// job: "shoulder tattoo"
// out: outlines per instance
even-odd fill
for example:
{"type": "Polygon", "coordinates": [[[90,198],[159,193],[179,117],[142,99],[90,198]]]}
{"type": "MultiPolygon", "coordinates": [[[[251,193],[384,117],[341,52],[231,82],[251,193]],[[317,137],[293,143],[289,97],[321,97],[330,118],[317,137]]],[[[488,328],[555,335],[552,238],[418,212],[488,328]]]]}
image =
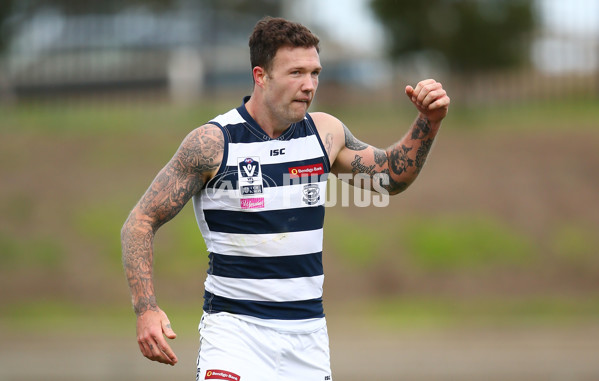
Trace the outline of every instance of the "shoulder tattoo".
{"type": "Polygon", "coordinates": [[[202,173],[212,171],[219,167],[220,163],[219,159],[223,152],[224,148],[224,139],[220,130],[216,127],[206,127],[198,129],[187,138],[182,144],[179,151],[180,159],[187,165],[189,169],[197,173],[202,173]]]}
{"type": "Polygon", "coordinates": [[[368,144],[362,142],[354,137],[350,130],[342,123],[344,131],[345,137],[345,144],[346,148],[351,149],[349,150],[360,151],[366,149],[368,146],[368,144]]]}

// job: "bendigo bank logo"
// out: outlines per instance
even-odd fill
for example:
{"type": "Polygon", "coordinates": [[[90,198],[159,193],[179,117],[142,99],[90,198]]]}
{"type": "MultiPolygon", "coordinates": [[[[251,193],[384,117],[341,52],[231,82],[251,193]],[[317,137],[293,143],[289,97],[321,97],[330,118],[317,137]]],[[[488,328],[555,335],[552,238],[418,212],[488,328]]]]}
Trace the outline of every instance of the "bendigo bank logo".
{"type": "Polygon", "coordinates": [[[309,165],[294,167],[289,168],[290,178],[307,177],[307,176],[320,175],[324,174],[324,168],[322,163],[313,164],[309,165]]]}
{"type": "Polygon", "coordinates": [[[227,371],[219,370],[207,370],[205,377],[205,380],[212,380],[210,379],[217,380],[241,381],[240,380],[240,376],[236,374],[227,371]]]}

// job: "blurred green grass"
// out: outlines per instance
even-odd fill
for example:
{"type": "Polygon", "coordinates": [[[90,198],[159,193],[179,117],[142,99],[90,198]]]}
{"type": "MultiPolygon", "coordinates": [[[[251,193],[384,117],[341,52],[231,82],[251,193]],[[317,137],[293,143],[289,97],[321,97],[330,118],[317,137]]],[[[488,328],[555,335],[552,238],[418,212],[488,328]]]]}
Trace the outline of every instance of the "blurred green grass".
{"type": "Polygon", "coordinates": [[[535,250],[533,242],[522,233],[491,216],[442,216],[425,219],[416,215],[403,229],[404,241],[409,252],[413,253],[412,258],[419,267],[433,270],[437,269],[477,268],[483,266],[512,265],[522,265],[532,260],[531,255],[535,250]]]}
{"type": "MultiPolygon", "coordinates": [[[[352,267],[361,268],[376,265],[376,260],[384,257],[373,257],[373,253],[381,253],[391,250],[396,242],[402,242],[403,256],[412,264],[422,270],[431,271],[442,270],[471,269],[501,265],[523,266],[532,261],[531,254],[537,250],[535,243],[522,233],[489,215],[450,215],[426,217],[412,216],[399,223],[392,224],[390,218],[382,217],[378,224],[357,224],[352,220],[344,218],[331,211],[326,224],[326,237],[332,237],[331,246],[335,248],[352,267]]],[[[583,233],[572,226],[567,234],[559,243],[565,249],[570,249],[572,244],[583,252],[588,248],[583,233]]]]}
{"type": "MultiPolygon", "coordinates": [[[[208,121],[215,116],[239,105],[238,100],[205,100],[201,103],[188,106],[177,106],[167,103],[121,103],[115,102],[70,104],[58,102],[23,103],[16,106],[0,106],[2,117],[0,124],[3,133],[21,133],[30,132],[55,135],[79,135],[83,134],[100,135],[108,134],[115,135],[140,132],[163,133],[167,131],[187,131],[208,121]]],[[[471,131],[525,131],[568,130],[574,125],[577,130],[598,129],[597,99],[592,98],[568,98],[498,104],[485,104],[474,106],[452,104],[450,117],[444,123],[446,129],[465,129],[471,131]]],[[[380,102],[366,102],[344,106],[323,102],[315,104],[315,111],[324,111],[340,117],[345,124],[361,133],[377,133],[389,130],[396,131],[399,126],[403,127],[414,119],[415,113],[406,103],[380,102]],[[369,129],[376,122],[376,130],[369,129]]]]}
{"type": "Polygon", "coordinates": [[[54,237],[48,236],[39,236],[26,240],[21,240],[4,233],[0,231],[0,252],[3,253],[0,257],[0,266],[5,271],[13,270],[19,267],[35,267],[46,270],[51,271],[59,268],[66,259],[66,253],[59,240],[54,237]]]}
{"type": "Polygon", "coordinates": [[[413,329],[453,328],[464,329],[476,327],[481,328],[495,328],[517,326],[567,325],[589,323],[596,323],[599,315],[599,299],[595,297],[591,298],[530,297],[500,298],[491,297],[474,300],[468,300],[433,298],[421,298],[391,299],[380,299],[371,304],[365,303],[371,314],[372,321],[384,330],[413,329]]]}
{"type": "MultiPolygon", "coordinates": [[[[534,297],[504,298],[493,297],[470,300],[424,297],[389,297],[340,303],[328,300],[325,309],[328,319],[333,326],[347,326],[364,325],[383,332],[403,331],[481,329],[493,329],[515,327],[571,326],[575,325],[596,324],[599,313],[599,297],[584,298],[534,297]]],[[[135,327],[135,315],[130,307],[113,305],[84,305],[63,300],[39,300],[22,302],[0,307],[0,330],[15,335],[31,335],[48,334],[54,336],[77,336],[91,333],[107,337],[133,334],[135,327]]],[[[162,305],[176,331],[188,337],[194,337],[202,312],[201,305],[166,302],[162,305]]]]}
{"type": "Polygon", "coordinates": [[[188,130],[205,122],[234,105],[221,102],[208,101],[202,103],[199,107],[181,106],[175,106],[167,102],[163,103],[155,102],[149,103],[87,102],[79,104],[70,104],[66,102],[29,102],[11,106],[5,106],[1,108],[2,114],[1,124],[3,132],[33,132],[42,134],[61,135],[79,135],[83,134],[100,135],[110,134],[117,137],[121,134],[143,131],[152,133],[177,129],[188,130]]]}

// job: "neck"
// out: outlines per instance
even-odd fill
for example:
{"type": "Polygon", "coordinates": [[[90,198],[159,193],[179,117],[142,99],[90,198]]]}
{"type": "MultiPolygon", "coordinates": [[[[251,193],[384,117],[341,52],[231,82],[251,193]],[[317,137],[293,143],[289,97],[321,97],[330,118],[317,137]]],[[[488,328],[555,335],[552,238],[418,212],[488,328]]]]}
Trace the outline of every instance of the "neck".
{"type": "Polygon", "coordinates": [[[251,97],[245,105],[246,109],[250,115],[258,124],[271,138],[276,139],[290,126],[290,123],[284,122],[279,120],[269,113],[268,108],[264,107],[255,96],[253,93],[251,97]]]}

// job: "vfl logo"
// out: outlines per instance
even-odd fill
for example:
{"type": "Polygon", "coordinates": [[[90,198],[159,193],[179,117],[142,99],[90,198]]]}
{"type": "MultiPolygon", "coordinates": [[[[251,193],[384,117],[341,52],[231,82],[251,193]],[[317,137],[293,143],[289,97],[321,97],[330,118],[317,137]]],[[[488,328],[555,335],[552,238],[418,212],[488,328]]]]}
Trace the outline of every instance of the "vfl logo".
{"type": "Polygon", "coordinates": [[[303,196],[302,201],[308,205],[315,205],[320,199],[320,189],[318,185],[316,184],[305,184],[302,191],[303,196]]]}
{"type": "Polygon", "coordinates": [[[264,194],[264,185],[263,176],[260,165],[260,159],[257,155],[253,157],[238,157],[238,178],[239,195],[242,209],[264,208],[264,198],[254,198],[251,196],[264,194]]]}
{"type": "Polygon", "coordinates": [[[244,185],[250,185],[256,182],[261,185],[262,183],[260,164],[257,157],[248,157],[240,161],[238,165],[239,179],[244,185]]]}
{"type": "Polygon", "coordinates": [[[259,176],[260,172],[260,166],[259,162],[251,158],[246,158],[241,162],[239,163],[239,167],[241,170],[241,175],[246,178],[259,176]]]}

